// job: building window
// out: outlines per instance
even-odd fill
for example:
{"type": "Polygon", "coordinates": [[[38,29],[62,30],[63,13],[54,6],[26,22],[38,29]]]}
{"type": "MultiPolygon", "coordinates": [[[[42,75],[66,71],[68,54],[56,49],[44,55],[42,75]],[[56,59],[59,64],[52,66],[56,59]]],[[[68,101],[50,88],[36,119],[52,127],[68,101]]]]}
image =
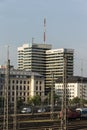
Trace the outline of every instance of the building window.
{"type": "Polygon", "coordinates": [[[24,90],[26,90],[26,87],[24,85],[24,90]]]}
{"type": "Polygon", "coordinates": [[[27,81],[27,84],[29,84],[29,81],[27,81]]]}
{"type": "Polygon", "coordinates": [[[24,97],[26,93],[24,91],[24,97]]]}
{"type": "Polygon", "coordinates": [[[27,96],[29,96],[29,92],[28,91],[27,96]]]}
{"type": "Polygon", "coordinates": [[[14,96],[14,92],[12,92],[12,96],[14,96]]]}
{"type": "Polygon", "coordinates": [[[16,80],[16,84],[18,84],[18,80],[16,80]]]}
{"type": "Polygon", "coordinates": [[[16,90],[18,90],[18,84],[16,87],[16,90]]]}
{"type": "Polygon", "coordinates": [[[22,80],[20,80],[20,84],[22,84],[22,80]]]}
{"type": "Polygon", "coordinates": [[[40,83],[41,84],[42,84],[41,80],[40,83]]]}
{"type": "Polygon", "coordinates": [[[36,81],[36,84],[38,84],[38,81],[36,81]]]}
{"type": "Polygon", "coordinates": [[[20,90],[22,90],[22,86],[20,86],[20,90]]]}
{"type": "Polygon", "coordinates": [[[41,91],[41,87],[40,85],[40,89],[41,91]]]}
{"type": "Polygon", "coordinates": [[[14,84],[12,87],[12,90],[14,90],[14,84]]]}
{"type": "Polygon", "coordinates": [[[36,90],[38,90],[38,86],[36,86],[36,90]]]}
{"type": "Polygon", "coordinates": [[[29,86],[27,86],[27,90],[29,90],[29,86]]]}
{"type": "Polygon", "coordinates": [[[10,90],[10,86],[9,85],[8,90],[10,90]]]}
{"type": "Polygon", "coordinates": [[[14,85],[14,80],[12,82],[14,85]]]}
{"type": "Polygon", "coordinates": [[[12,97],[12,101],[14,101],[14,97],[12,97]]]}
{"type": "Polygon", "coordinates": [[[24,84],[26,84],[26,81],[24,81],[24,84]]]}

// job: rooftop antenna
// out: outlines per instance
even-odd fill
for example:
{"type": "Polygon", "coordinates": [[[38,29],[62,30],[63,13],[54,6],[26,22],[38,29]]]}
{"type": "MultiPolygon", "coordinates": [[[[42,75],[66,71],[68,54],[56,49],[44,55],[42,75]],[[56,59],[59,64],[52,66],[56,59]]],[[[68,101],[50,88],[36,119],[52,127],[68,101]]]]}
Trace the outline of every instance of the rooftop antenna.
{"type": "Polygon", "coordinates": [[[32,45],[34,42],[34,37],[32,37],[32,45]]]}
{"type": "Polygon", "coordinates": [[[46,18],[44,18],[44,45],[46,42],[46,18]]]}

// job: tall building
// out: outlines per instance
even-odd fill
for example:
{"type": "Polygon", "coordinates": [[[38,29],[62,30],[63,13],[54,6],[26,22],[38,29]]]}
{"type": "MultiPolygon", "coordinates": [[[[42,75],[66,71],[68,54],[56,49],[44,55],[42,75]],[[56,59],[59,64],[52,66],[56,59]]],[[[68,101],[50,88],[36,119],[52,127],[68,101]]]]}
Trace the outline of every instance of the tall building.
{"type": "Polygon", "coordinates": [[[45,51],[50,49],[52,48],[50,44],[39,44],[31,43],[33,44],[28,45],[30,44],[25,44],[21,47],[18,47],[18,69],[23,70],[23,69],[28,70],[30,71],[39,73],[45,75],[45,64],[46,66],[45,59],[46,59],[45,56],[45,51]]]}
{"type": "Polygon", "coordinates": [[[57,49],[47,50],[46,53],[46,80],[45,78],[46,82],[46,87],[49,91],[49,88],[51,88],[52,84],[53,81],[55,85],[55,83],[57,78],[61,76],[62,78],[64,74],[64,66],[66,63],[66,67],[67,77],[72,76],[73,76],[73,63],[74,51],[73,49],[69,49],[61,48],[62,49],[57,49]],[[66,57],[66,61],[64,60],[64,56],[66,57]]]}
{"type": "Polygon", "coordinates": [[[64,70],[63,68],[65,63],[64,62],[64,56],[66,53],[67,57],[67,67],[66,65],[67,72],[67,76],[72,76],[73,74],[73,60],[74,50],[72,49],[63,49],[65,48],[59,49],[52,49],[52,46],[49,44],[36,44],[34,43],[30,45],[29,44],[25,44],[21,47],[18,47],[18,69],[24,69],[29,70],[33,72],[37,72],[43,75],[44,75],[45,79],[45,92],[47,93],[49,92],[52,85],[52,75],[53,73],[53,77],[54,83],[58,77],[59,76],[63,76],[63,70],[64,70]]]}

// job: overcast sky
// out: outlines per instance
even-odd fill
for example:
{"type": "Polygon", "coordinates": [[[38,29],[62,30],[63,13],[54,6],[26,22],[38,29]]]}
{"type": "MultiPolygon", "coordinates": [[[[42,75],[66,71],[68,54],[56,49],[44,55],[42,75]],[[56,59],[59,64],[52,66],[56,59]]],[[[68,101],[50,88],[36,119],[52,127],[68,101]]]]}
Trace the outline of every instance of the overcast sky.
{"type": "Polygon", "coordinates": [[[29,43],[32,42],[32,38],[34,38],[34,42],[39,43],[43,43],[44,22],[44,18],[46,18],[46,43],[48,43],[52,44],[53,48],[69,48],[74,49],[75,52],[74,57],[74,68],[75,74],[80,75],[81,73],[81,65],[83,69],[83,75],[87,75],[87,47],[87,0],[0,0],[0,65],[5,64],[6,60],[7,50],[7,46],[9,46],[9,50],[11,62],[14,66],[17,66],[17,47],[18,47],[25,43],[29,43]]]}

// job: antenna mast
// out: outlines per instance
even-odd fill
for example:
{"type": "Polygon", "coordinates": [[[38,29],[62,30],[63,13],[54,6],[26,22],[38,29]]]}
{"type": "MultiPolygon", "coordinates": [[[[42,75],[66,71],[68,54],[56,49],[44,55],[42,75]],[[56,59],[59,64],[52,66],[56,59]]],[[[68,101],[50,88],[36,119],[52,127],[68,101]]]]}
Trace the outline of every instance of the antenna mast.
{"type": "Polygon", "coordinates": [[[44,45],[46,42],[46,18],[44,18],[44,45]]]}

